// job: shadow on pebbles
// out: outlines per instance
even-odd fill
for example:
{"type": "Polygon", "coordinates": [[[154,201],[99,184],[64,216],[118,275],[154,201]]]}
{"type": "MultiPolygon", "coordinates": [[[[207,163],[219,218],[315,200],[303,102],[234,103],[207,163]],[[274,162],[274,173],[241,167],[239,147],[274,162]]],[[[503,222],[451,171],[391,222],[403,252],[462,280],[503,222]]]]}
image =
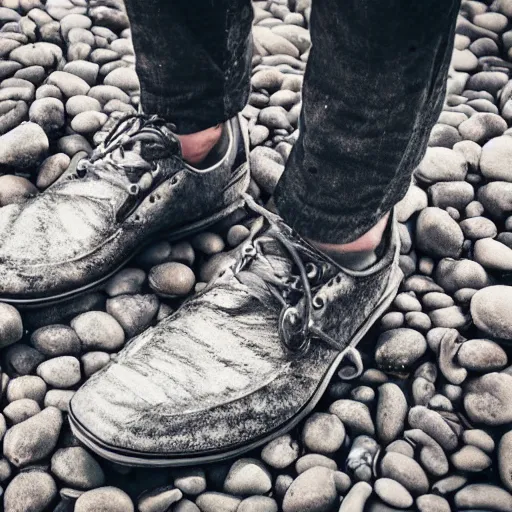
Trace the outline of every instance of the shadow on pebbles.
{"type": "MultiPolygon", "coordinates": [[[[512,1],[483,2],[462,0],[445,107],[432,132],[428,149],[405,198],[397,206],[403,250],[399,261],[406,277],[393,304],[363,344],[366,372],[356,381],[344,381],[336,374],[319,406],[298,428],[245,457],[221,464],[177,470],[140,470],[109,464],[83,449],[70,433],[66,415],[68,403],[76,389],[111,360],[130,338],[174,311],[182,300],[202,287],[232,261],[231,252],[247,237],[249,220],[239,213],[206,232],[178,243],[159,240],[111,279],[103,289],[64,305],[21,313],[10,305],[0,304],[0,341],[3,370],[0,436],[3,440],[0,477],[5,512],[133,512],[274,512],[357,512],[481,510],[512,511],[512,350],[512,130],[512,81],[510,75],[512,1]]],[[[0,207],[21,201],[54,183],[79,151],[90,152],[121,115],[138,110],[139,92],[128,20],[120,0],[1,0],[0,15],[0,207]]],[[[311,42],[308,31],[310,0],[254,1],[255,18],[252,93],[243,114],[249,127],[253,179],[250,190],[253,197],[266,202],[277,183],[296,138],[303,75],[311,42]]]]}

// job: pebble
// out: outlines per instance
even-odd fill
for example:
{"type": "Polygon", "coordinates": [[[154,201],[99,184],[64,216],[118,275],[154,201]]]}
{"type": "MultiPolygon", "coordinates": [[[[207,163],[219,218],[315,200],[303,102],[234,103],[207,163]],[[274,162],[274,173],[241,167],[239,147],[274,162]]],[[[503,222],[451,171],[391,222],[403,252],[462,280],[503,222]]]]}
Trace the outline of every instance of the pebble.
{"type": "Polygon", "coordinates": [[[70,327],[65,325],[54,324],[48,326],[42,327],[33,332],[30,339],[31,344],[41,353],[49,357],[55,357],[67,355],[76,355],[80,353],[81,349],[81,345],[80,340],[74,330],[70,327]]]}
{"type": "Polygon", "coordinates": [[[129,496],[123,491],[114,487],[101,487],[83,493],[77,500],[75,504],[74,512],[88,512],[104,510],[110,512],[134,512],[134,506],[129,496]]]}
{"type": "Polygon", "coordinates": [[[272,194],[284,170],[284,165],[281,163],[282,159],[278,152],[274,152],[279,156],[279,160],[277,161],[268,156],[267,152],[261,151],[265,147],[259,146],[250,153],[250,164],[252,176],[257,183],[263,190],[269,194],[272,194]]]}
{"type": "Polygon", "coordinates": [[[389,478],[378,478],[374,484],[374,491],[383,501],[391,506],[399,508],[407,508],[413,505],[413,498],[406,488],[398,482],[389,478]]]}
{"type": "Polygon", "coordinates": [[[479,448],[488,454],[492,454],[495,448],[495,444],[493,439],[488,433],[483,430],[477,429],[464,430],[463,434],[462,439],[464,443],[470,445],[475,446],[479,448]]]}
{"type": "Polygon", "coordinates": [[[70,164],[70,157],[63,153],[56,153],[45,159],[39,168],[36,185],[39,189],[44,190],[55,182],[63,174],[70,164]]]}
{"type": "Polygon", "coordinates": [[[485,334],[492,337],[501,338],[508,340],[512,340],[512,287],[501,285],[489,286],[475,293],[471,301],[470,308],[473,321],[478,328],[485,334]]]}
{"type": "Polygon", "coordinates": [[[65,485],[80,489],[87,490],[100,487],[104,484],[105,478],[104,472],[96,460],[82,447],[70,447],[60,449],[56,451],[51,460],[51,470],[54,475],[62,481],[65,485]]]}
{"type": "Polygon", "coordinates": [[[503,368],[507,365],[508,361],[506,352],[496,343],[492,341],[484,339],[473,339],[463,343],[457,353],[457,359],[459,364],[468,370],[480,372],[490,372],[499,370],[503,368]]]}
{"type": "Polygon", "coordinates": [[[31,399],[26,398],[12,402],[3,409],[3,414],[8,421],[13,425],[21,422],[41,412],[41,410],[37,402],[31,399]]]}
{"type": "Polygon", "coordinates": [[[96,85],[91,88],[87,94],[87,95],[96,99],[104,106],[110,101],[114,99],[120,100],[122,102],[128,104],[130,103],[130,99],[128,95],[116,86],[108,85],[96,85]]]}
{"type": "Polygon", "coordinates": [[[441,446],[431,437],[420,429],[413,429],[405,432],[404,436],[409,443],[415,448],[416,453],[419,453],[419,461],[425,470],[431,475],[437,478],[441,477],[447,474],[449,470],[449,462],[441,446]]]}
{"type": "Polygon", "coordinates": [[[215,233],[209,232],[202,232],[192,238],[191,243],[193,248],[202,252],[207,255],[211,255],[219,253],[225,248],[225,243],[221,236],[215,233]]]}
{"type": "Polygon", "coordinates": [[[398,438],[403,431],[408,408],[407,400],[401,389],[395,383],[385,383],[378,388],[379,395],[376,416],[376,428],[378,437],[382,443],[386,445],[398,438]]]}
{"type": "Polygon", "coordinates": [[[101,112],[93,111],[86,111],[77,114],[71,121],[71,128],[76,132],[80,134],[89,134],[97,132],[106,123],[108,118],[107,115],[101,112]]]}
{"type": "Polygon", "coordinates": [[[85,354],[81,357],[81,361],[85,378],[89,378],[93,374],[100,370],[110,362],[110,355],[106,352],[96,351],[92,351],[85,354]]]}
{"type": "Polygon", "coordinates": [[[449,307],[454,305],[453,299],[448,295],[444,293],[440,292],[429,292],[422,297],[422,305],[425,310],[432,310],[449,307]]]}
{"type": "Polygon", "coordinates": [[[87,351],[92,350],[116,351],[124,345],[125,339],[125,335],[123,329],[117,320],[107,313],[100,311],[89,311],[74,318],[71,322],[71,326],[79,337],[82,344],[83,349],[87,351]]]}
{"type": "Polygon", "coordinates": [[[44,407],[55,407],[62,412],[69,412],[69,404],[75,392],[71,390],[53,389],[49,390],[45,396],[44,403],[44,407]]]}
{"type": "Polygon", "coordinates": [[[173,512],[201,512],[199,508],[191,501],[184,498],[174,505],[173,512]]]}
{"type": "Polygon", "coordinates": [[[501,181],[493,181],[484,186],[480,187],[478,194],[478,199],[483,205],[485,209],[489,212],[492,217],[501,218],[508,215],[512,212],[512,183],[501,181]]]}
{"type": "Polygon", "coordinates": [[[459,125],[458,129],[463,138],[467,140],[471,140],[481,145],[493,138],[502,135],[507,128],[507,124],[499,115],[491,113],[476,113],[469,119],[459,125]]]}
{"type": "Polygon", "coordinates": [[[454,450],[458,444],[457,436],[444,420],[442,416],[438,412],[428,409],[424,406],[418,405],[410,409],[408,415],[408,424],[414,429],[421,429],[444,448],[446,450],[454,450]]]}
{"type": "Polygon", "coordinates": [[[236,512],[241,501],[240,499],[229,495],[218,492],[206,492],[197,497],[196,502],[197,506],[200,508],[201,512],[236,512]]]}
{"type": "Polygon", "coordinates": [[[88,154],[92,152],[91,146],[87,140],[82,135],[76,134],[61,137],[57,143],[58,150],[64,153],[70,157],[75,156],[79,151],[84,151],[88,154]]]}
{"type": "Polygon", "coordinates": [[[428,147],[424,157],[420,164],[415,171],[415,176],[422,182],[426,184],[430,184],[441,181],[463,181],[466,177],[468,165],[464,157],[452,149],[441,147],[428,147]]]}
{"type": "Polygon", "coordinates": [[[37,369],[37,375],[39,376],[50,386],[62,389],[72,387],[81,380],[80,364],[77,358],[72,356],[60,356],[48,360],[40,364],[37,369]]]}
{"type": "Polygon", "coordinates": [[[387,452],[384,456],[381,462],[381,477],[393,479],[399,483],[414,496],[418,496],[427,493],[429,489],[429,484],[427,476],[419,464],[413,459],[399,453],[391,452],[387,452]]]}
{"type": "Polygon", "coordinates": [[[32,183],[27,178],[7,174],[7,175],[0,176],[0,206],[5,206],[12,204],[23,203],[32,196],[37,194],[38,192],[32,183]]]}
{"type": "Polygon", "coordinates": [[[426,332],[432,327],[432,323],[428,315],[424,313],[416,312],[410,312],[405,315],[405,318],[407,327],[417,330],[421,332],[426,332]]]}
{"type": "Polygon", "coordinates": [[[477,262],[470,260],[463,260],[457,261],[450,258],[445,258],[439,262],[435,272],[435,279],[444,289],[448,293],[452,293],[464,288],[481,289],[490,285],[490,279],[484,268],[477,262]]]}
{"type": "Polygon", "coordinates": [[[371,387],[367,386],[359,386],[352,389],[350,393],[352,399],[361,402],[365,404],[370,404],[374,401],[375,397],[375,392],[371,387]]]}
{"type": "Polygon", "coordinates": [[[146,279],[146,274],[143,270],[136,268],[125,268],[120,271],[107,282],[105,286],[105,291],[109,297],[114,297],[119,295],[140,293],[143,285],[146,279]]]}
{"type": "Polygon", "coordinates": [[[22,124],[10,131],[0,137],[0,170],[3,167],[14,168],[17,170],[31,170],[41,161],[45,158],[49,147],[49,141],[43,129],[36,123],[28,122],[22,124]]]}
{"type": "Polygon", "coordinates": [[[451,307],[439,309],[428,313],[434,327],[441,327],[457,329],[467,326],[469,318],[461,307],[457,306],[451,306],[451,307]]]}
{"type": "Polygon", "coordinates": [[[5,100],[0,105],[0,136],[6,133],[28,119],[28,109],[27,104],[23,101],[5,100]]]}
{"type": "MultiPolygon", "coordinates": [[[[151,324],[156,316],[159,308],[159,301],[155,294],[138,294],[136,295],[121,295],[108,299],[106,305],[107,313],[113,317],[123,329],[128,339],[133,337],[147,329],[151,324]]],[[[97,346],[96,348],[107,350],[107,348],[97,346]]]]}
{"type": "Polygon", "coordinates": [[[297,442],[293,440],[289,434],[284,435],[279,437],[268,443],[262,450],[261,457],[264,462],[275,469],[283,469],[289,466],[295,462],[299,456],[299,446],[297,442]]]}
{"type": "Polygon", "coordinates": [[[343,424],[338,417],[332,414],[320,413],[313,413],[306,421],[303,427],[302,434],[303,443],[306,448],[312,452],[324,454],[330,454],[335,452],[341,448],[345,439],[345,429],[343,424]]]}
{"type": "Polygon", "coordinates": [[[9,346],[4,353],[4,368],[12,374],[17,375],[26,375],[33,372],[38,365],[45,359],[45,356],[35,349],[24,344],[18,343],[9,346]]]}
{"type": "Polygon", "coordinates": [[[464,406],[468,415],[472,421],[481,423],[492,426],[505,424],[511,420],[512,416],[512,406],[510,402],[512,394],[512,376],[505,373],[497,373],[493,372],[473,380],[469,383],[467,391],[464,397],[464,406]]]}
{"type": "Polygon", "coordinates": [[[477,240],[485,238],[493,238],[497,235],[498,231],[495,223],[486,217],[478,216],[474,216],[460,222],[460,226],[465,237],[471,240],[477,240]]]}
{"type": "Polygon", "coordinates": [[[46,472],[38,470],[34,470],[20,473],[14,477],[7,487],[3,498],[4,508],[5,512],[42,512],[50,505],[57,495],[57,487],[53,478],[46,472]]]}
{"type": "Polygon", "coordinates": [[[3,454],[15,467],[22,467],[42,459],[49,455],[55,447],[59,436],[63,420],[61,411],[53,407],[47,407],[39,413],[26,420],[11,427],[7,432],[4,438],[3,454]]]}
{"type": "Polygon", "coordinates": [[[191,468],[182,470],[174,477],[174,486],[187,495],[195,496],[205,491],[207,486],[205,474],[203,470],[191,468]]]}
{"type": "Polygon", "coordinates": [[[451,126],[440,123],[434,125],[431,131],[429,141],[428,143],[430,147],[443,147],[447,148],[452,149],[454,145],[462,140],[459,130],[451,126]]]}
{"type": "Polygon", "coordinates": [[[423,335],[411,329],[404,328],[400,328],[384,332],[379,337],[375,351],[375,360],[379,368],[389,371],[402,371],[409,368],[424,354],[427,348],[427,344],[423,335]]]}
{"type": "Polygon", "coordinates": [[[195,285],[195,276],[192,270],[186,265],[176,262],[168,262],[153,267],[148,275],[149,284],[153,291],[159,295],[165,297],[183,297],[189,294],[195,285]]]}
{"type": "Polygon", "coordinates": [[[7,389],[7,398],[9,402],[25,398],[30,398],[42,405],[47,389],[46,383],[40,377],[31,375],[18,377],[10,380],[7,389]]]}
{"type": "Polygon", "coordinates": [[[435,257],[449,257],[458,258],[460,255],[464,238],[462,231],[456,221],[451,218],[447,212],[435,207],[426,207],[420,214],[417,221],[416,241],[419,249],[423,251],[428,255],[435,257]]]}
{"type": "Polygon", "coordinates": [[[267,493],[272,488],[272,479],[270,474],[264,465],[259,460],[255,459],[242,458],[236,461],[231,467],[224,483],[224,492],[237,495],[258,495],[267,493]]]}
{"type": "Polygon", "coordinates": [[[499,71],[483,71],[475,74],[470,77],[467,84],[468,89],[479,91],[484,90],[496,96],[497,92],[508,82],[508,75],[499,71]]]}
{"type": "Polygon", "coordinates": [[[442,497],[434,494],[425,494],[425,495],[418,497],[416,501],[416,505],[419,512],[450,512],[451,510],[450,505],[448,501],[442,497]]]}
{"type": "Polygon", "coordinates": [[[397,203],[395,207],[396,215],[398,221],[404,223],[408,221],[415,212],[422,210],[428,206],[428,200],[427,195],[424,190],[415,185],[411,185],[403,199],[397,203]]]}
{"type": "Polygon", "coordinates": [[[251,497],[244,499],[240,504],[236,512],[278,512],[278,506],[275,500],[269,497],[263,496],[251,496],[251,497]]]}
{"type": "Polygon", "coordinates": [[[43,128],[46,133],[52,133],[62,127],[65,122],[64,111],[64,107],[61,101],[56,98],[47,97],[34,101],[31,106],[29,112],[30,121],[38,124],[43,128]]]}
{"type": "Polygon", "coordinates": [[[348,429],[352,435],[366,434],[372,436],[375,434],[375,427],[368,408],[365,404],[351,400],[345,399],[341,399],[332,403],[329,408],[329,412],[337,416],[348,429]]]}
{"type": "Polygon", "coordinates": [[[499,443],[498,450],[498,468],[501,481],[506,488],[510,491],[512,490],[512,431],[507,431],[502,437],[499,443]]]}
{"type": "Polygon", "coordinates": [[[457,470],[469,472],[478,472],[483,471],[491,465],[491,459],[483,451],[476,447],[471,445],[468,445],[463,447],[458,451],[451,455],[450,459],[452,464],[457,470]]]}
{"type": "Polygon", "coordinates": [[[395,298],[393,305],[399,310],[404,312],[415,311],[421,311],[422,309],[421,303],[413,296],[408,293],[399,293],[395,298]]]}
{"type": "Polygon", "coordinates": [[[507,512],[512,510],[512,495],[505,490],[497,486],[486,484],[472,484],[466,486],[455,494],[454,499],[455,506],[459,509],[483,509],[492,510],[498,512],[507,512]]]}
{"type": "Polygon", "coordinates": [[[23,325],[21,316],[16,308],[6,303],[0,303],[0,347],[5,347],[19,341],[23,335],[23,325]]]}
{"type": "Polygon", "coordinates": [[[510,272],[512,269],[512,250],[504,244],[496,240],[489,238],[484,238],[476,241],[474,245],[474,259],[485,268],[492,270],[503,272],[510,272]]]}
{"type": "Polygon", "coordinates": [[[180,490],[175,488],[172,486],[166,486],[144,492],[138,499],[138,506],[137,510],[140,512],[157,512],[170,510],[171,505],[178,502],[182,499],[183,494],[180,490]]]}
{"type": "Polygon", "coordinates": [[[475,194],[473,186],[465,181],[459,182],[445,182],[437,183],[429,187],[429,193],[433,206],[441,208],[445,208],[449,207],[462,210],[474,199],[475,194]]]}
{"type": "Polygon", "coordinates": [[[284,512],[301,512],[305,511],[316,512],[328,512],[334,504],[337,498],[337,494],[334,479],[334,471],[320,466],[311,468],[301,474],[294,480],[284,496],[282,507],[284,512]]]}
{"type": "Polygon", "coordinates": [[[381,319],[381,330],[384,331],[398,328],[404,326],[405,317],[402,312],[389,312],[384,315],[381,319]]]}
{"type": "Polygon", "coordinates": [[[76,59],[71,62],[69,62],[64,66],[63,71],[77,76],[86,82],[89,86],[93,86],[96,82],[98,76],[99,70],[99,65],[89,61],[76,59]]]}
{"type": "Polygon", "coordinates": [[[324,467],[333,471],[337,471],[337,466],[336,462],[332,459],[324,455],[318,454],[306,454],[299,458],[296,463],[295,466],[296,471],[299,475],[310,469],[314,467],[324,467]]]}

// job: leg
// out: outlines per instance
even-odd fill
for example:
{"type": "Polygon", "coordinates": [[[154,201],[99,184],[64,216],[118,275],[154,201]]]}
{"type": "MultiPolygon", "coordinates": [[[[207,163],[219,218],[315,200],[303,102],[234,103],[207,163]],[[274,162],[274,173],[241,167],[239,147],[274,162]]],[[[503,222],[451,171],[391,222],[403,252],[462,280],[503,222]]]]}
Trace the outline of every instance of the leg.
{"type": "Polygon", "coordinates": [[[252,7],[249,0],[232,1],[226,0],[207,1],[163,0],[127,0],[126,4],[132,27],[133,42],[137,59],[136,66],[141,85],[141,98],[144,111],[150,114],[158,114],[176,125],[179,134],[190,134],[208,129],[231,118],[245,106],[248,96],[251,59],[251,39],[252,7]]]}
{"type": "Polygon", "coordinates": [[[312,47],[303,90],[303,109],[300,121],[301,135],[293,150],[275,195],[277,209],[285,220],[305,237],[328,244],[344,244],[356,240],[378,223],[405,194],[409,185],[412,172],[424,155],[430,131],[440,113],[444,98],[446,78],[452,51],[454,31],[460,0],[410,2],[406,0],[390,0],[384,3],[371,0],[317,0],[313,5],[311,23],[312,47]]]}

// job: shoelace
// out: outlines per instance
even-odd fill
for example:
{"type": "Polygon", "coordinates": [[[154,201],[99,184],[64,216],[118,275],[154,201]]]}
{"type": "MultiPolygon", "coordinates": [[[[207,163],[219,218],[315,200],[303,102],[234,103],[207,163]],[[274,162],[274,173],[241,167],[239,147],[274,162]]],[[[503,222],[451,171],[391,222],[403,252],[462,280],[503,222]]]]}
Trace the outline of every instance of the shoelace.
{"type": "Polygon", "coordinates": [[[263,218],[271,225],[264,234],[251,241],[247,241],[242,248],[243,256],[235,269],[235,274],[240,281],[248,285],[252,293],[258,297],[258,280],[282,305],[279,320],[279,335],[281,343],[292,354],[299,356],[306,354],[310,348],[312,340],[319,339],[334,349],[344,353],[342,360],[348,359],[353,369],[341,370],[340,377],[346,380],[358,377],[363,371],[362,359],[358,350],[351,345],[345,346],[315,325],[312,316],[312,310],[323,305],[314,303],[312,288],[312,283],[321,285],[328,263],[322,260],[319,254],[289,228],[279,216],[270,212],[256,203],[252,197],[246,194],[244,198],[248,207],[261,216],[258,221],[263,228],[263,218]],[[272,264],[265,255],[263,246],[270,241],[277,241],[286,251],[298,270],[298,275],[291,279],[285,280],[272,269],[272,264]],[[296,307],[303,298],[304,308],[296,307]],[[307,258],[308,262],[304,264],[301,254],[307,258]],[[260,261],[262,265],[253,265],[260,261]],[[250,277],[256,275],[256,281],[250,277]]]}
{"type": "Polygon", "coordinates": [[[157,116],[149,116],[142,114],[129,114],[119,120],[111,130],[101,145],[87,158],[79,161],[76,171],[78,177],[83,178],[89,173],[95,173],[115,185],[126,189],[130,195],[138,196],[140,192],[150,189],[159,179],[159,167],[148,162],[138,153],[132,150],[126,150],[127,147],[133,148],[136,143],[150,143],[165,153],[167,157],[175,156],[181,158],[181,148],[179,140],[174,133],[176,127],[157,116]],[[164,127],[168,127],[167,133],[163,132],[164,127]]]}

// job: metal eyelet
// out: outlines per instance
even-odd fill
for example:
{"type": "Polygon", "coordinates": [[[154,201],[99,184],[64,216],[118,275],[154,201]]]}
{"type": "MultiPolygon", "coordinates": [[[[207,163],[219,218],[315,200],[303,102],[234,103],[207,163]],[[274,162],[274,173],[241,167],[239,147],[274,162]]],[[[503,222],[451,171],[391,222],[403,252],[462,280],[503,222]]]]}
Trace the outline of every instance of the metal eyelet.
{"type": "Polygon", "coordinates": [[[320,295],[316,295],[313,299],[312,301],[312,305],[313,309],[318,310],[320,310],[324,308],[325,306],[325,301],[320,295]]]}
{"type": "Polygon", "coordinates": [[[307,276],[310,281],[313,281],[319,277],[320,272],[318,266],[310,262],[308,262],[305,266],[307,276]]]}
{"type": "Polygon", "coordinates": [[[83,164],[84,164],[84,160],[80,160],[77,164],[76,169],[76,175],[80,178],[84,178],[86,174],[86,169],[83,164]]]}
{"type": "Polygon", "coordinates": [[[310,337],[304,334],[304,327],[300,320],[300,316],[297,308],[293,307],[283,308],[280,314],[278,331],[281,341],[286,349],[293,353],[303,353],[308,350],[310,343],[310,337]]]}

